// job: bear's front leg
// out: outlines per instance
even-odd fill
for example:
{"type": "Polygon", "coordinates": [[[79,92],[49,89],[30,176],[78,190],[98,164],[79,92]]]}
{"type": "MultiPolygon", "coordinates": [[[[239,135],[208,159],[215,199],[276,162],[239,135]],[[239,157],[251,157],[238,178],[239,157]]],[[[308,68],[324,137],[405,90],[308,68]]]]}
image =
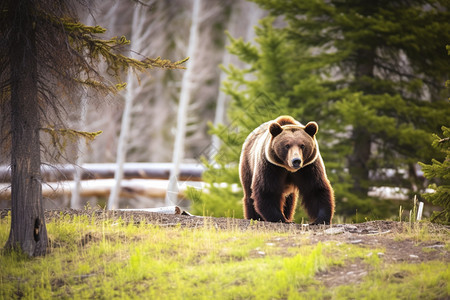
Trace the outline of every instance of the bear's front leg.
{"type": "Polygon", "coordinates": [[[252,198],[248,197],[244,197],[243,202],[244,200],[244,218],[247,219],[259,220],[263,220],[263,218],[256,212],[255,208],[254,201],[252,198]]]}
{"type": "Polygon", "coordinates": [[[309,193],[305,193],[303,203],[309,215],[313,219],[311,225],[319,225],[321,224],[330,225],[333,214],[333,209],[334,199],[332,190],[325,188],[315,188],[317,189],[312,189],[309,193]]]}
{"type": "Polygon", "coordinates": [[[312,225],[324,224],[329,225],[333,216],[334,210],[334,192],[326,176],[324,167],[322,161],[316,161],[316,162],[302,169],[301,172],[297,172],[296,183],[302,197],[302,203],[312,221],[312,225]]]}
{"type": "Polygon", "coordinates": [[[329,209],[322,208],[318,210],[317,218],[310,224],[313,225],[330,225],[332,216],[331,214],[331,210],[329,209]]]}
{"type": "Polygon", "coordinates": [[[282,192],[273,192],[260,190],[256,190],[252,196],[254,200],[255,209],[260,216],[266,221],[273,222],[282,222],[286,223],[288,221],[282,212],[281,207],[281,202],[282,192]]]}

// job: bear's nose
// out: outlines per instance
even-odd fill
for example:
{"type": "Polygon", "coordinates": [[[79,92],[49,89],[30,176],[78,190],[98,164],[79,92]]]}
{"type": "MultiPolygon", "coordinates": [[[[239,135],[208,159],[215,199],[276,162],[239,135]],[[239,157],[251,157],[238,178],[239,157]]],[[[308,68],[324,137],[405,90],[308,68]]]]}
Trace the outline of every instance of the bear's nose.
{"type": "Polygon", "coordinates": [[[295,158],[290,162],[292,162],[292,166],[297,169],[298,168],[300,167],[301,163],[301,159],[299,158],[295,158]]]}

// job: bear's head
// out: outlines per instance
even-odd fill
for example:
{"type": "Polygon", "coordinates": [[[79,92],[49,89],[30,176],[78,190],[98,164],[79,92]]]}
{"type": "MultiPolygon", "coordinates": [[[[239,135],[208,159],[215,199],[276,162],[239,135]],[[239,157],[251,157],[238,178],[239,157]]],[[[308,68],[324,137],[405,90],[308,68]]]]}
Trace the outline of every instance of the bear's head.
{"type": "Polygon", "coordinates": [[[282,167],[291,172],[295,172],[305,166],[314,162],[317,158],[319,153],[315,135],[318,130],[318,126],[316,122],[310,122],[303,126],[299,124],[280,125],[277,121],[270,123],[269,130],[271,136],[270,143],[266,151],[267,159],[274,164],[282,167]]]}

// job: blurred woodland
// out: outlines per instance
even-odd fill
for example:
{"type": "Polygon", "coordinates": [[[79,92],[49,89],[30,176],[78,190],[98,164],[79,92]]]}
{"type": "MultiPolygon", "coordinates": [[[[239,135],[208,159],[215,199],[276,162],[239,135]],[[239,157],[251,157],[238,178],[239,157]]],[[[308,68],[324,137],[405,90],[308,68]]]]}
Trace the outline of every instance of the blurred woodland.
{"type": "MultiPolygon", "coordinates": [[[[188,108],[187,133],[184,158],[197,159],[213,140],[208,133],[208,124],[215,122],[217,98],[225,96],[220,91],[220,80],[224,75],[218,65],[231,63],[243,65],[226,50],[227,39],[225,31],[229,31],[232,36],[241,37],[250,41],[254,36],[254,27],[265,12],[255,4],[244,1],[203,1],[199,17],[199,42],[195,52],[195,63],[192,67],[193,78],[190,83],[191,100],[188,108]]],[[[101,1],[96,3],[96,8],[81,21],[87,24],[99,24],[106,28],[109,35],[124,35],[131,40],[130,49],[147,57],[162,57],[173,61],[186,58],[192,13],[192,1],[178,0],[170,1],[147,1],[147,6],[136,5],[133,1],[101,1]],[[136,30],[140,34],[132,34],[136,30]]],[[[129,143],[125,161],[134,162],[171,162],[176,126],[176,119],[183,71],[168,71],[154,69],[139,75],[140,82],[133,85],[132,96],[134,98],[128,139],[129,143]]],[[[115,162],[122,115],[126,93],[120,93],[112,104],[101,105],[96,101],[90,101],[86,113],[86,121],[79,125],[79,111],[73,115],[73,125],[81,130],[92,131],[102,130],[103,134],[98,137],[95,142],[90,144],[84,162],[115,162]]],[[[220,118],[224,120],[226,112],[222,110],[220,118]]]]}

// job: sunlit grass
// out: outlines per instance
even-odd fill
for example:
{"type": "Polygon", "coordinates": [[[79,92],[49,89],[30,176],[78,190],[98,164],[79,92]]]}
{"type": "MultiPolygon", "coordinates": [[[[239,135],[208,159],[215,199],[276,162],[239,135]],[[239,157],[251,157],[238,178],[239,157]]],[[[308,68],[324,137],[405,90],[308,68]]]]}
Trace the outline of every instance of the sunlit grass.
{"type": "MultiPolygon", "coordinates": [[[[101,221],[89,216],[67,216],[48,222],[47,227],[50,241],[49,254],[45,257],[29,259],[14,253],[0,253],[0,299],[71,298],[79,299],[90,298],[110,299],[114,298],[165,299],[252,299],[353,298],[410,298],[411,294],[402,292],[403,288],[418,289],[424,296],[429,289],[432,295],[441,296],[448,292],[447,283],[450,279],[446,263],[431,262],[426,264],[386,264],[376,254],[385,250],[334,242],[327,242],[315,244],[310,242],[308,233],[283,233],[267,230],[241,230],[234,227],[231,220],[228,230],[217,230],[211,223],[197,228],[161,227],[143,222],[126,222],[120,219],[101,221]],[[333,267],[339,267],[356,260],[361,261],[371,270],[361,283],[328,288],[316,279],[316,275],[333,267]],[[399,280],[398,272],[408,280],[399,280]]],[[[8,239],[10,217],[0,220],[0,246],[8,239]]]]}
{"type": "Polygon", "coordinates": [[[370,273],[361,284],[341,286],[335,289],[332,294],[334,298],[340,298],[344,299],[351,295],[355,299],[448,299],[450,292],[448,282],[450,282],[450,270],[447,263],[436,261],[432,261],[427,263],[413,263],[411,264],[401,263],[378,269],[370,273]]]}

